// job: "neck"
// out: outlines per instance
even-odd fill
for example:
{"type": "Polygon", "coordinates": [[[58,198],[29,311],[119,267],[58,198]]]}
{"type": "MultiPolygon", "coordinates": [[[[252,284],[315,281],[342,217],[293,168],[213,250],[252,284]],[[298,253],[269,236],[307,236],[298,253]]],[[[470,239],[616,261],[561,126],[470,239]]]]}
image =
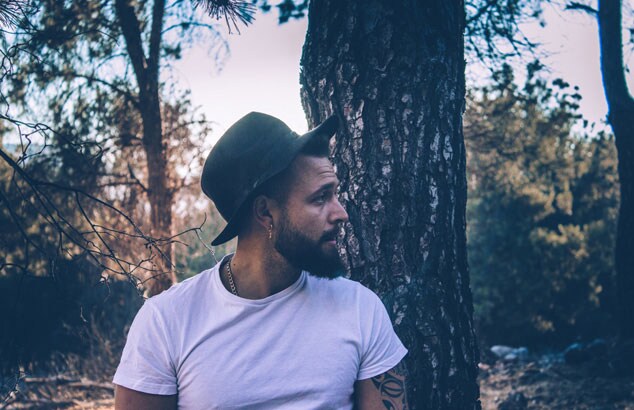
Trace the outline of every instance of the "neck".
{"type": "MultiPolygon", "coordinates": [[[[293,266],[275,250],[267,236],[266,238],[261,240],[239,238],[236,251],[230,262],[234,282],[239,296],[248,299],[260,299],[270,296],[283,290],[292,285],[300,276],[301,270],[293,266]]],[[[226,289],[231,290],[226,274],[226,269],[223,265],[221,278],[226,289]]]]}

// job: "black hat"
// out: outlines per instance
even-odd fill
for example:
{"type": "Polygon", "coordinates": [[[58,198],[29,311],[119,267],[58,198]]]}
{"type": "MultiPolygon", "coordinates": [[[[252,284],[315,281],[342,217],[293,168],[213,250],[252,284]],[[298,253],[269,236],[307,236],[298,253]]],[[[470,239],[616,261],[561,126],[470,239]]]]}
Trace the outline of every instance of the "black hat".
{"type": "Polygon", "coordinates": [[[338,123],[336,116],[331,116],[314,129],[303,135],[296,134],[282,121],[272,116],[256,112],[251,112],[243,117],[230,127],[216,143],[205,162],[201,178],[202,191],[211,199],[222,216],[228,223],[224,230],[211,243],[215,246],[228,241],[237,235],[243,205],[248,203],[247,199],[255,190],[272,177],[286,169],[301,150],[308,142],[320,140],[326,145],[337,129],[338,123]]]}

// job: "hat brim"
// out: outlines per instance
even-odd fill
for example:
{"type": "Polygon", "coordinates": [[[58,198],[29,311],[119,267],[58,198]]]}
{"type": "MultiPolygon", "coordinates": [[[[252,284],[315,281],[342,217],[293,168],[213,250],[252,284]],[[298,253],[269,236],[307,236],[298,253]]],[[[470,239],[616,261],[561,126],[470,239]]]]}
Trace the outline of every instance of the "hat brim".
{"type": "MultiPolygon", "coordinates": [[[[274,176],[277,175],[287,168],[299,153],[308,143],[316,138],[323,137],[328,137],[328,142],[336,132],[339,124],[336,116],[332,115],[316,127],[299,137],[293,147],[285,158],[275,158],[280,166],[278,171],[265,180],[261,181],[258,185],[259,186],[274,176]]],[[[227,242],[238,235],[240,226],[239,221],[251,202],[252,196],[256,191],[257,185],[252,192],[233,215],[229,219],[227,225],[211,243],[212,246],[217,246],[227,242]]]]}

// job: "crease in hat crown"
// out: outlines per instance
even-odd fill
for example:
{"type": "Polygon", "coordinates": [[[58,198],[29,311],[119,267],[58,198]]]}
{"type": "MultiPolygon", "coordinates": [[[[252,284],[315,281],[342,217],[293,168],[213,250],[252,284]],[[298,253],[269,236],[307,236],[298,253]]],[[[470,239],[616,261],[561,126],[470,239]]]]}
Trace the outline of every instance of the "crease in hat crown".
{"type": "Polygon", "coordinates": [[[306,144],[316,138],[324,138],[322,142],[327,143],[337,129],[338,123],[336,116],[331,116],[313,129],[302,135],[295,133],[284,122],[273,116],[258,112],[250,112],[231,126],[216,143],[205,161],[201,178],[201,186],[203,191],[214,203],[220,214],[227,222],[225,229],[212,241],[212,245],[219,245],[238,235],[240,213],[250,195],[262,184],[288,167],[292,161],[306,144]]]}

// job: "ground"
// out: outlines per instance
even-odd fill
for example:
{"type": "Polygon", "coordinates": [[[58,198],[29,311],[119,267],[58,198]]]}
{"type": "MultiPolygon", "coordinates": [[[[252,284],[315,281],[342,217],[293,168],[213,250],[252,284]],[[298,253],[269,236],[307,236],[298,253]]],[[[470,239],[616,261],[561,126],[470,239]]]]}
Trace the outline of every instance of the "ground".
{"type": "MultiPolygon", "coordinates": [[[[573,365],[549,357],[543,356],[536,359],[519,362],[494,361],[480,365],[480,381],[483,410],[535,410],[539,409],[586,410],[634,410],[634,376],[615,375],[609,368],[596,361],[573,365]]],[[[94,381],[75,377],[59,376],[52,378],[25,378],[20,382],[19,391],[8,403],[7,409],[94,409],[103,410],[113,408],[113,387],[107,380],[94,381]]]]}
{"type": "Polygon", "coordinates": [[[616,376],[600,364],[591,362],[574,365],[567,364],[560,360],[546,360],[542,357],[540,360],[521,362],[507,362],[499,361],[490,365],[480,364],[480,374],[481,398],[483,410],[536,410],[547,409],[576,410],[634,410],[634,376],[616,376]]]}

